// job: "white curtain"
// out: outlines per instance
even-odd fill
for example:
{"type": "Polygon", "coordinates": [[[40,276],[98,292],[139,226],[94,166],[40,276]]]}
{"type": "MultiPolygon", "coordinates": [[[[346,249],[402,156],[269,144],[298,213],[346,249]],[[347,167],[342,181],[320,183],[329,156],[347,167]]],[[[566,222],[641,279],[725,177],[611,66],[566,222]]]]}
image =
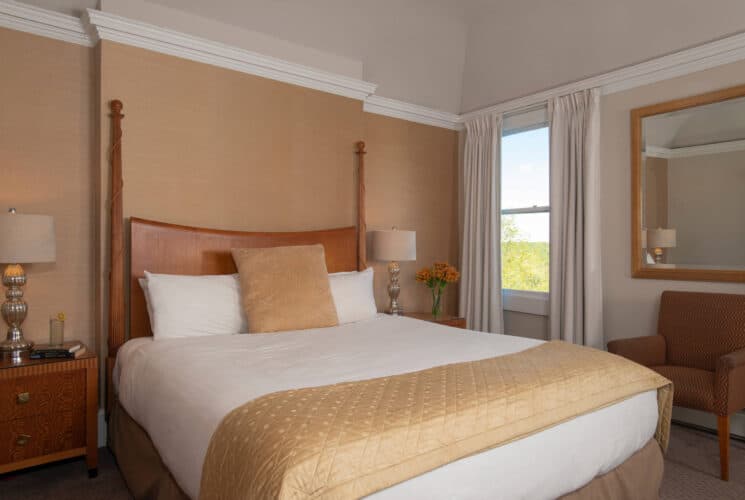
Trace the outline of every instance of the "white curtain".
{"type": "Polygon", "coordinates": [[[599,93],[597,88],[556,98],[548,103],[551,129],[550,152],[551,193],[550,288],[550,335],[552,339],[559,339],[603,349],[601,259],[599,172],[599,93]]]}
{"type": "Polygon", "coordinates": [[[463,173],[463,225],[460,294],[460,314],[465,317],[471,329],[496,333],[503,333],[501,284],[500,219],[500,151],[502,118],[500,114],[479,117],[465,124],[466,134],[463,173]]]}

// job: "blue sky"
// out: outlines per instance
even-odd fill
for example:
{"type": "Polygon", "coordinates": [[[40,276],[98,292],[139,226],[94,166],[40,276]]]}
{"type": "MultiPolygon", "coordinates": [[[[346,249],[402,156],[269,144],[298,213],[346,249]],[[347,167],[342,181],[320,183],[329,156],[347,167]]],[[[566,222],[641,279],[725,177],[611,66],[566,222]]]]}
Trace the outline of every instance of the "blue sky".
{"type": "MultiPolygon", "coordinates": [[[[506,136],[502,138],[502,171],[501,194],[502,208],[520,208],[536,206],[544,206],[549,204],[549,140],[548,127],[506,136]]],[[[522,238],[528,241],[548,241],[549,233],[548,214],[525,214],[513,216],[521,231],[522,238]]]]}

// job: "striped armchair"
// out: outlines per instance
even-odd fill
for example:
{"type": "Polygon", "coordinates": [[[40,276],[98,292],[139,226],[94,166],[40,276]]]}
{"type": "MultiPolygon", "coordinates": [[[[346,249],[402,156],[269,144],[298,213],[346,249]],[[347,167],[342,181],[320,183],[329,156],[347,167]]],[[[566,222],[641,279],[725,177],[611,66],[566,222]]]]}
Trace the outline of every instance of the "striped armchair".
{"type": "Polygon", "coordinates": [[[710,412],[717,415],[720,453],[721,479],[729,480],[729,452],[730,414],[745,408],[745,295],[664,291],[662,295],[658,320],[658,335],[611,341],[607,344],[609,351],[650,367],[672,381],[674,385],[674,405],[710,412]]]}

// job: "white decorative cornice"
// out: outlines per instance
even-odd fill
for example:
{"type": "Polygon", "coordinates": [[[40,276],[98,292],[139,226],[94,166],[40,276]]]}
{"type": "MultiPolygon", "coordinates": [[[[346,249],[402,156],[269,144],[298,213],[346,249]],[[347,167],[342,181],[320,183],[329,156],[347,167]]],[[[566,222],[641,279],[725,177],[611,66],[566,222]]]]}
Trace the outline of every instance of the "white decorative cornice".
{"type": "Polygon", "coordinates": [[[745,150],[745,140],[735,140],[724,142],[684,147],[672,148],[668,148],[650,145],[645,148],[645,154],[650,157],[667,158],[679,158],[723,153],[739,151],[745,150]]]}
{"type": "Polygon", "coordinates": [[[618,92],[745,59],[745,32],[635,65],[459,115],[374,95],[375,84],[272,57],[89,8],[83,20],[49,10],[31,6],[10,0],[0,0],[0,26],[86,46],[93,46],[98,40],[103,39],[297,85],[364,101],[364,111],[419,123],[458,130],[464,122],[487,113],[509,113],[544,103],[555,97],[590,88],[599,87],[603,94],[618,92]]]}
{"type": "Polygon", "coordinates": [[[423,124],[456,130],[462,127],[459,122],[459,116],[455,114],[383,97],[372,95],[365,100],[363,108],[365,112],[378,114],[423,124]]]}
{"type": "Polygon", "coordinates": [[[376,84],[320,70],[216,42],[93,9],[88,9],[86,15],[89,24],[96,39],[108,40],[216,66],[352,98],[363,100],[375,92],[376,84]]]}
{"type": "Polygon", "coordinates": [[[591,88],[600,88],[602,94],[606,95],[662,81],[745,59],[745,33],[741,33],[668,55],[568,84],[466,113],[460,116],[461,121],[466,121],[485,114],[510,112],[545,102],[556,97],[591,88]]]}
{"type": "Polygon", "coordinates": [[[87,34],[83,24],[79,18],[32,6],[12,1],[0,1],[0,27],[12,29],[59,40],[86,46],[92,46],[91,39],[87,34]]]}

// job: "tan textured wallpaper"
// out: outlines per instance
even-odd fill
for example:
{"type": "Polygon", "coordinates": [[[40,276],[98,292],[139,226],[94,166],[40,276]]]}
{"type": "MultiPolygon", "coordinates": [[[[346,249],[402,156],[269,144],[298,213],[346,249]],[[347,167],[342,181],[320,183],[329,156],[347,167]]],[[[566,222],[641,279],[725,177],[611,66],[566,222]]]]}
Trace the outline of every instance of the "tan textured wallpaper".
{"type": "MultiPolygon", "coordinates": [[[[365,138],[367,145],[367,218],[368,230],[397,228],[417,231],[417,262],[401,262],[401,289],[400,301],[405,311],[430,311],[431,299],[427,288],[413,280],[417,268],[431,265],[434,261],[445,260],[458,267],[459,261],[457,210],[457,166],[458,138],[456,132],[373,114],[365,113],[365,138]]],[[[388,276],[386,263],[375,262],[370,254],[370,262],[375,268],[376,300],[381,311],[387,306],[388,300],[386,288],[388,276]]],[[[457,310],[457,284],[449,286],[448,293],[443,299],[444,310],[454,314],[457,310]]]]}
{"type": "MultiPolygon", "coordinates": [[[[353,225],[356,220],[356,167],[355,142],[361,139],[368,143],[367,163],[368,229],[396,226],[418,231],[419,263],[404,263],[402,300],[408,310],[426,310],[430,307],[427,291],[412,281],[415,267],[443,258],[457,263],[456,204],[456,132],[363,113],[362,102],[110,42],[104,42],[100,49],[102,107],[114,98],[124,101],[123,171],[125,215],[185,224],[241,230],[302,230],[353,225]]],[[[386,266],[377,264],[376,296],[380,310],[386,306],[386,266]]],[[[110,144],[108,122],[104,119],[101,138],[106,148],[110,144]]],[[[102,189],[108,190],[108,168],[105,163],[102,189]]],[[[445,302],[449,310],[457,304],[454,296],[445,302]]]]}
{"type": "MultiPolygon", "coordinates": [[[[98,165],[94,157],[94,57],[91,49],[29,34],[0,28],[0,173],[0,210],[5,211],[13,205],[19,212],[53,215],[56,223],[56,262],[52,264],[31,264],[24,266],[28,276],[25,298],[29,305],[29,314],[23,326],[26,337],[37,342],[48,342],[48,317],[59,311],[67,313],[66,338],[82,340],[92,346],[95,342],[95,238],[94,234],[96,193],[94,179],[98,165]]],[[[3,339],[8,329],[1,319],[3,339]]]]}

